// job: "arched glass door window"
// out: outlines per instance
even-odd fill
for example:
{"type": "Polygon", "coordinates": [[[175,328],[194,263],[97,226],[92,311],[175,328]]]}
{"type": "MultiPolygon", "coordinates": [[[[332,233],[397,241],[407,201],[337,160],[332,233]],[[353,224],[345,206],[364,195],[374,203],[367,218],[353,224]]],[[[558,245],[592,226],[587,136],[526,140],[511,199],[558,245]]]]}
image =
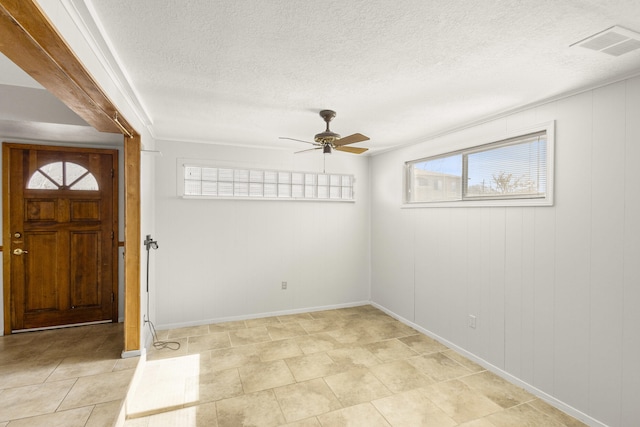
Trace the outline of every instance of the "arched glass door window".
{"type": "Polygon", "coordinates": [[[73,190],[98,191],[99,187],[96,179],[87,169],[75,163],[64,161],[60,162],[49,163],[37,169],[30,179],[27,185],[27,189],[60,190],[73,190]]]}

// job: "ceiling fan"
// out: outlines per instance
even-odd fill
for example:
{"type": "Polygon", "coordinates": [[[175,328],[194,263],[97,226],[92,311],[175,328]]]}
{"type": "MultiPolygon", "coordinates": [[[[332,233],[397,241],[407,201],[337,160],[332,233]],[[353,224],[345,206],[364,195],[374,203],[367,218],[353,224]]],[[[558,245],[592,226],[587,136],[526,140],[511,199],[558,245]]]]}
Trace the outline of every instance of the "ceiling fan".
{"type": "Polygon", "coordinates": [[[346,147],[348,145],[369,140],[367,136],[357,133],[342,138],[339,134],[332,132],[329,128],[329,122],[336,116],[336,112],[332,110],[322,110],[319,114],[326,123],[326,130],[315,135],[314,142],[285,137],[280,137],[280,139],[284,139],[296,141],[314,145],[317,147],[296,152],[296,154],[304,152],[322,149],[324,154],[331,154],[333,149],[340,151],[356,154],[360,154],[368,150],[367,148],[351,147],[346,147]]]}

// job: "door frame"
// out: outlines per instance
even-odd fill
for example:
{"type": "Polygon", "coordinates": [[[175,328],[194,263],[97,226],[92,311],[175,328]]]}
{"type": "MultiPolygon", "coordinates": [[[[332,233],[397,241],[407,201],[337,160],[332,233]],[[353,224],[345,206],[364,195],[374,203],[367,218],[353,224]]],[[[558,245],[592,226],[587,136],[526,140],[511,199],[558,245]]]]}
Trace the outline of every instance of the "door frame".
{"type": "MultiPolygon", "coordinates": [[[[140,202],[141,137],[97,83],[34,0],[0,0],[0,51],[98,131],[124,134],[124,207],[125,249],[124,264],[125,274],[124,345],[123,356],[138,355],[141,349],[140,278],[141,231],[140,202]]],[[[5,334],[10,334],[8,327],[10,314],[5,311],[5,334]]]]}

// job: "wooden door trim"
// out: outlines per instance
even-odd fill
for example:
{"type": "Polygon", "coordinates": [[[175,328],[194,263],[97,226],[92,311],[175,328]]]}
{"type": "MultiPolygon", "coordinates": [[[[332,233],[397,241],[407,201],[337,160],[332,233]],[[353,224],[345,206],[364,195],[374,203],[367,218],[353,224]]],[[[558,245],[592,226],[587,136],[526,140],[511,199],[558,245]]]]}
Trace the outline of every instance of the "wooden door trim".
{"type": "MultiPolygon", "coordinates": [[[[2,149],[2,192],[3,214],[2,226],[3,232],[3,242],[9,235],[10,219],[8,207],[10,199],[9,194],[9,153],[10,149],[7,144],[3,144],[2,149]]],[[[10,264],[10,254],[3,250],[3,296],[4,330],[4,335],[11,334],[12,328],[11,311],[10,264]]]]}
{"type": "MultiPolygon", "coordinates": [[[[99,131],[123,133],[118,121],[128,130],[130,135],[125,141],[125,153],[130,152],[126,158],[124,194],[125,200],[125,275],[125,329],[130,335],[125,338],[124,352],[140,351],[140,249],[141,245],[140,224],[140,136],[121,113],[115,116],[117,109],[76,56],[34,0],[0,0],[0,51],[91,125],[99,131]]],[[[10,332],[10,314],[5,310],[5,334],[10,332]]],[[[3,203],[8,195],[3,191],[3,203]]],[[[7,229],[3,214],[3,229],[7,229]]],[[[3,178],[3,189],[6,183],[3,178]]]]}
{"type": "MultiPolygon", "coordinates": [[[[16,230],[11,228],[11,211],[15,212],[16,206],[12,204],[11,193],[11,179],[10,168],[11,150],[32,150],[40,152],[95,154],[112,157],[109,166],[111,168],[110,199],[100,196],[100,200],[111,203],[111,214],[109,224],[103,222],[110,230],[109,234],[114,233],[114,238],[102,234],[106,241],[111,240],[110,247],[111,270],[110,274],[109,293],[113,295],[115,302],[111,304],[110,319],[114,322],[118,322],[118,296],[119,292],[118,269],[118,242],[115,238],[118,234],[119,225],[118,220],[119,216],[118,195],[119,188],[118,181],[118,150],[113,148],[98,148],[34,144],[26,143],[2,142],[3,168],[3,230],[5,230],[4,239],[12,239],[12,232],[16,230]]],[[[16,330],[14,315],[16,308],[13,304],[15,296],[12,287],[12,254],[11,249],[12,245],[7,243],[7,252],[3,251],[3,266],[5,326],[10,325],[8,334],[16,330]]]]}

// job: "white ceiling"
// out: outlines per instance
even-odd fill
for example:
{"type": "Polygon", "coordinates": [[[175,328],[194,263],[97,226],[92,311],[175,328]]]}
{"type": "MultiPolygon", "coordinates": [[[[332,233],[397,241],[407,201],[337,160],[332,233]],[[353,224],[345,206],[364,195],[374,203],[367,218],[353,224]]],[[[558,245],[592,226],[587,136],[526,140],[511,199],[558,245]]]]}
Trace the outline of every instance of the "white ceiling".
{"type": "Polygon", "coordinates": [[[450,0],[215,0],[135,0],[68,0],[87,9],[101,33],[93,36],[105,38],[151,123],[150,132],[159,139],[280,147],[288,149],[307,148],[304,144],[280,140],[279,136],[310,140],[325,127],[317,112],[326,108],[338,111],[330,129],[344,136],[360,131],[372,139],[366,143],[355,144],[377,150],[414,142],[521,107],[640,73],[640,49],[619,57],[569,45],[614,25],[640,32],[640,2],[636,0],[507,0],[466,1],[450,0]]]}

